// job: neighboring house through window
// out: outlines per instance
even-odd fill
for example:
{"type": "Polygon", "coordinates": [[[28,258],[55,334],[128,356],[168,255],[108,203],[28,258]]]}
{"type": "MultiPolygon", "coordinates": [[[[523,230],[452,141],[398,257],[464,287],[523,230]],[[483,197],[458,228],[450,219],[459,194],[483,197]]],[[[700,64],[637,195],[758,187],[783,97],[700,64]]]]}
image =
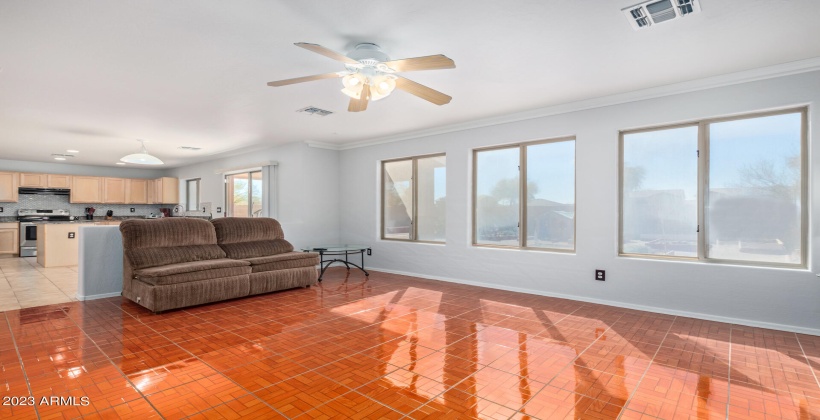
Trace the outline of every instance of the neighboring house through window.
{"type": "Polygon", "coordinates": [[[474,150],[473,199],[473,244],[479,246],[511,247],[571,252],[575,250],[575,137],[508,145],[474,150]]]}

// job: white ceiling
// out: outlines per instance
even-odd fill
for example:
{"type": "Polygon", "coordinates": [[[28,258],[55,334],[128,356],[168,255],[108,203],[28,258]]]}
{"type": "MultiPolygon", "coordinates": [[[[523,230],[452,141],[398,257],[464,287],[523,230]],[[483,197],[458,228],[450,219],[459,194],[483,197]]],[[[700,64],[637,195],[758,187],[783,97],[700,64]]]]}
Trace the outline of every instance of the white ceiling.
{"type": "Polygon", "coordinates": [[[0,158],[52,162],[51,153],[81,150],[71,163],[112,166],[121,156],[138,151],[137,138],[147,140],[148,150],[172,167],[212,159],[216,156],[297,141],[349,144],[581,100],[811,58],[820,57],[820,0],[702,0],[702,13],[634,32],[620,10],[638,0],[402,1],[255,1],[193,0],[87,1],[5,0],[0,7],[0,158]],[[266,87],[267,81],[344,70],[337,62],[294,46],[294,42],[312,42],[345,53],[359,42],[376,42],[394,59],[442,53],[455,60],[457,69],[404,73],[409,78],[453,96],[452,103],[439,107],[400,91],[370,106],[364,113],[348,113],[340,81],[331,79],[277,88],[266,87]],[[337,112],[329,117],[314,117],[293,112],[310,105],[337,112]],[[197,152],[179,150],[180,145],[203,147],[197,152]]]}

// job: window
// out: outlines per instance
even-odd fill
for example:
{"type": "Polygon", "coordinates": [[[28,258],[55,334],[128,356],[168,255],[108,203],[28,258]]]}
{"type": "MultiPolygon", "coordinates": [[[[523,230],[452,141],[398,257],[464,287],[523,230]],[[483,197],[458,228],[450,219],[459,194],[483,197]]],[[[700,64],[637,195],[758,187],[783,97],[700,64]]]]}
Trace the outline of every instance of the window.
{"type": "Polygon", "coordinates": [[[676,127],[621,132],[621,254],[671,257],[770,265],[805,265],[806,224],[805,181],[806,109],[801,109],[719,120],[709,120],[676,127]]]}
{"type": "Polygon", "coordinates": [[[199,198],[199,191],[200,179],[191,179],[186,181],[186,211],[198,211],[200,199],[199,198]]]}
{"type": "Polygon", "coordinates": [[[575,138],[563,138],[552,140],[478,150],[474,150],[474,174],[473,245],[531,248],[564,251],[575,251],[575,138]]]}
{"type": "Polygon", "coordinates": [[[251,171],[253,172],[236,173],[225,176],[226,190],[226,215],[232,217],[260,217],[263,210],[262,193],[263,188],[262,175],[262,171],[251,171]]]}
{"type": "Polygon", "coordinates": [[[382,239],[433,242],[445,242],[446,188],[446,155],[434,155],[382,162],[382,239]]]}

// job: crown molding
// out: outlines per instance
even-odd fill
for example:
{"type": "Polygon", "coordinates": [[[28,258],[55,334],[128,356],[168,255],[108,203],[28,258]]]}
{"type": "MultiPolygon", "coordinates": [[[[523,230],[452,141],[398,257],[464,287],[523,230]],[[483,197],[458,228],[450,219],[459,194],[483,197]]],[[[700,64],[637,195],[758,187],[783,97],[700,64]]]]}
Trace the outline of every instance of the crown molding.
{"type": "Polygon", "coordinates": [[[309,147],[314,148],[333,150],[341,150],[342,146],[341,145],[322,142],[308,141],[303,142],[309,147]]]}
{"type": "Polygon", "coordinates": [[[347,144],[334,145],[325,143],[313,143],[325,145],[332,150],[346,150],[425,137],[528,120],[609,106],[687,93],[791,75],[811,72],[820,70],[820,56],[810,59],[795,61],[781,64],[667,85],[561,104],[522,112],[487,118],[389,136],[375,138],[347,144]]]}

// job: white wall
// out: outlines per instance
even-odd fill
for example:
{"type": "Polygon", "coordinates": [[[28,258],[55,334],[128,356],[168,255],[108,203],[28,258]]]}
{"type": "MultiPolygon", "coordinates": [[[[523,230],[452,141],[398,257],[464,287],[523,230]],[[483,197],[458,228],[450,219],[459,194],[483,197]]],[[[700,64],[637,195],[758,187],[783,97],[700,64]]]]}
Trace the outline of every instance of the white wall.
{"type": "MultiPolygon", "coordinates": [[[[372,244],[373,254],[365,263],[378,269],[551,295],[562,295],[587,300],[740,323],[811,332],[820,335],[820,279],[811,271],[625,258],[618,256],[618,130],[809,104],[816,105],[820,99],[820,72],[814,72],[527,120],[342,151],[340,156],[341,234],[343,241],[372,244]],[[479,248],[471,246],[470,228],[471,224],[471,150],[479,147],[564,136],[576,135],[577,190],[576,194],[577,254],[479,248]],[[379,160],[441,152],[447,153],[447,245],[417,244],[379,240],[379,160]],[[607,270],[606,283],[593,280],[594,268],[607,270]]],[[[820,209],[820,143],[809,133],[810,210],[820,209]]],[[[817,217],[811,217],[809,267],[816,270],[820,263],[816,247],[820,239],[817,217]]],[[[820,123],[820,110],[810,106],[810,128],[820,123]]]]}
{"type": "Polygon", "coordinates": [[[167,169],[142,169],[123,167],[111,167],[37,162],[9,160],[0,159],[0,171],[43,173],[64,174],[90,176],[130,178],[141,178],[154,179],[165,176],[167,169]]]}
{"type": "Polygon", "coordinates": [[[184,183],[186,179],[200,178],[200,202],[212,202],[213,217],[223,217],[225,208],[223,175],[216,173],[218,169],[237,168],[266,161],[278,161],[277,172],[278,203],[276,211],[269,214],[275,215],[282,225],[287,239],[297,247],[308,246],[339,242],[338,179],[339,168],[338,151],[314,148],[302,143],[292,143],[255,152],[238,155],[169,170],[168,175],[180,178],[181,187],[180,192],[184,203],[184,183]],[[216,214],[216,207],[222,207],[223,213],[216,214]]]}

